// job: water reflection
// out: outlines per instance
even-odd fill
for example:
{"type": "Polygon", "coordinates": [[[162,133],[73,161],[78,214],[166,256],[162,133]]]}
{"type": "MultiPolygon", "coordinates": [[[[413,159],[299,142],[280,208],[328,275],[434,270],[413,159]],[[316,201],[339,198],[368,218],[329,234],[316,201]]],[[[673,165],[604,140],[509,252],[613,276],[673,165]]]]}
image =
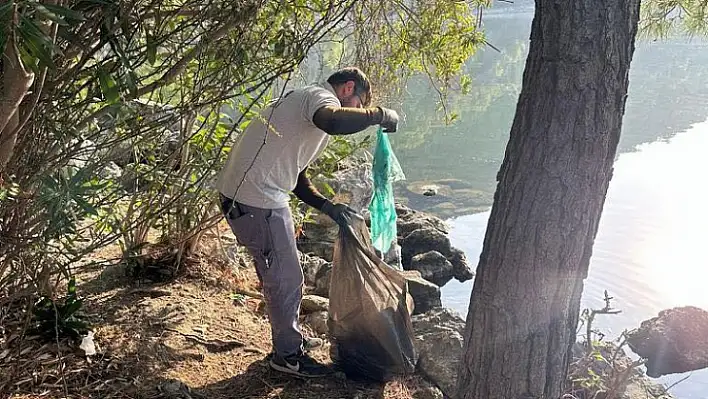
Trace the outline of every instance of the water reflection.
{"type": "MultiPolygon", "coordinates": [[[[621,154],[615,164],[615,171],[609,190],[592,256],[589,273],[583,295],[583,307],[602,308],[603,291],[607,290],[615,299],[613,305],[623,310],[623,314],[599,318],[597,324],[609,337],[617,337],[623,330],[637,327],[643,320],[655,316],[659,311],[670,307],[692,305],[708,309],[708,294],[704,286],[708,278],[708,252],[704,248],[707,236],[705,230],[708,225],[707,189],[702,183],[708,170],[708,121],[699,124],[669,140],[642,145],[636,152],[621,154]]],[[[452,243],[462,249],[474,263],[479,259],[489,211],[450,220],[452,243]]],[[[708,371],[695,372],[687,381],[672,390],[679,398],[708,398],[708,371]]],[[[463,314],[467,312],[472,283],[459,284],[452,282],[443,288],[444,304],[463,314]]],[[[667,376],[660,381],[667,383],[679,380],[682,376],[667,376]]]]}
{"type": "MultiPolygon", "coordinates": [[[[436,94],[423,77],[411,82],[402,108],[407,120],[397,135],[391,136],[394,148],[406,172],[409,182],[428,181],[453,178],[463,180],[474,189],[492,193],[495,187],[495,177],[502,160],[521,84],[532,14],[528,2],[522,2],[517,8],[505,9],[487,15],[485,25],[490,42],[501,49],[501,53],[488,49],[482,51],[469,61],[466,68],[473,78],[473,92],[466,96],[459,96],[452,99],[453,108],[459,112],[460,119],[452,125],[444,126],[440,112],[436,112],[436,94]]],[[[704,119],[708,112],[705,106],[708,102],[708,59],[708,41],[676,39],[668,42],[641,41],[636,50],[630,74],[630,87],[619,152],[633,151],[637,145],[669,137],[704,119]]],[[[450,208],[439,209],[440,198],[415,198],[414,207],[446,216],[451,216],[450,208]]],[[[464,195],[451,199],[456,206],[454,214],[466,214],[466,209],[491,204],[491,193],[484,204],[465,199],[464,195]]],[[[405,189],[399,188],[398,194],[408,196],[405,189]]]]}

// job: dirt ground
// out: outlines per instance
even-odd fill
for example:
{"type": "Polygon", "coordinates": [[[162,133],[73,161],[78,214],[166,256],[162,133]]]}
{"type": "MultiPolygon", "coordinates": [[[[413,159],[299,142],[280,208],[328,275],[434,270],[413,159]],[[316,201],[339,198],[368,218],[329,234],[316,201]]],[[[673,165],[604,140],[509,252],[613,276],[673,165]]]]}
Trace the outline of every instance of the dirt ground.
{"type": "MultiPolygon", "coordinates": [[[[79,295],[84,297],[84,310],[94,330],[98,353],[90,358],[70,340],[43,342],[35,337],[21,335],[27,319],[20,307],[9,305],[0,313],[0,398],[7,398],[240,398],[301,398],[305,399],[354,398],[411,398],[428,385],[417,375],[382,385],[349,381],[341,373],[325,379],[305,380],[284,376],[270,370],[264,359],[271,349],[269,324],[259,307],[260,299],[236,293],[253,293],[258,291],[255,273],[247,261],[229,262],[224,256],[222,237],[229,240],[228,232],[221,228],[221,233],[212,233],[201,250],[202,256],[191,264],[186,274],[169,282],[155,283],[126,276],[124,265],[84,268],[76,272],[79,295]]],[[[108,247],[96,254],[96,258],[116,258],[119,254],[117,247],[108,247]]],[[[329,344],[311,354],[319,360],[329,362],[329,344]]],[[[306,332],[312,334],[308,327],[304,326],[306,332]]]]}

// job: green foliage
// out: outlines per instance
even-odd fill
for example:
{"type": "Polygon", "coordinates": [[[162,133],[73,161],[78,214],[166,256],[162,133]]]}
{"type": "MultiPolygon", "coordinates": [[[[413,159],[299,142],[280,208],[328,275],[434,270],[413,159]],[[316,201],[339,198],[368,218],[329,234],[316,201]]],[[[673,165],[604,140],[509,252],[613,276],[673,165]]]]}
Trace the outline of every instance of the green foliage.
{"type": "Polygon", "coordinates": [[[673,35],[708,36],[708,1],[704,0],[647,0],[642,2],[641,11],[640,34],[645,37],[656,38],[666,38],[673,35]]]}
{"type": "Polygon", "coordinates": [[[363,67],[377,84],[378,97],[385,102],[392,102],[402,95],[407,77],[420,74],[426,75],[439,96],[441,107],[445,107],[450,89],[459,89],[465,92],[470,89],[470,77],[463,73],[463,65],[486,42],[480,28],[481,8],[489,6],[488,0],[459,1],[431,0],[397,1],[358,3],[354,12],[353,44],[350,56],[347,60],[363,67]]]}
{"type": "Polygon", "coordinates": [[[88,325],[84,318],[80,312],[84,301],[77,296],[75,279],[72,277],[68,283],[66,296],[62,300],[54,299],[48,296],[42,297],[35,305],[33,311],[33,321],[35,324],[33,332],[39,334],[42,338],[50,341],[65,338],[78,338],[88,330],[88,325]]]}
{"type": "MultiPolygon", "coordinates": [[[[423,73],[430,77],[443,98],[455,84],[466,90],[472,85],[469,77],[456,81],[465,60],[484,42],[478,26],[477,10],[487,2],[405,1],[332,0],[273,2],[217,0],[205,3],[180,1],[132,2],[129,7],[119,0],[68,0],[57,6],[34,0],[13,1],[0,4],[0,43],[5,46],[11,37],[20,51],[22,62],[36,73],[35,83],[20,112],[26,116],[0,189],[0,284],[15,290],[28,286],[50,288],[48,281],[92,251],[118,240],[127,259],[143,255],[151,236],[175,248],[177,262],[192,254],[201,233],[219,219],[213,184],[233,142],[276,91],[319,44],[341,42],[342,61],[360,66],[374,79],[378,93],[389,87],[402,87],[409,75],[423,73]]],[[[367,139],[352,141],[336,138],[312,169],[315,178],[332,176],[346,157],[372,145],[367,139]]]]}
{"type": "Polygon", "coordinates": [[[272,85],[301,62],[306,52],[347,13],[352,2],[325,2],[319,11],[307,3],[239,2],[218,1],[200,4],[185,2],[134,2],[129,9],[117,0],[73,0],[56,7],[31,0],[0,5],[4,39],[13,37],[25,64],[47,77],[33,91],[41,95],[35,105],[27,100],[21,114],[30,116],[18,138],[14,156],[2,176],[5,180],[1,190],[0,240],[16,237],[0,246],[0,283],[14,291],[34,280],[32,286],[48,288],[48,280],[89,252],[120,239],[126,257],[140,256],[151,231],[158,230],[158,239],[172,243],[180,254],[189,255],[203,227],[216,213],[212,184],[235,137],[247,126],[256,109],[266,100],[272,85]],[[231,106],[239,110],[232,120],[223,117],[222,110],[231,106]]]}

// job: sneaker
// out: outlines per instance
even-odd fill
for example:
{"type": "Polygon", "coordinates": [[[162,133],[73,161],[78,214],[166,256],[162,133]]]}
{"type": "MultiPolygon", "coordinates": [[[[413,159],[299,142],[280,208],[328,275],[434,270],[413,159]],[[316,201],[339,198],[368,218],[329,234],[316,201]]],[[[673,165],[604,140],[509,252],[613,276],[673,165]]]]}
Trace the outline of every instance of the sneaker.
{"type": "Polygon", "coordinates": [[[300,377],[309,378],[325,377],[333,372],[329,368],[313,359],[309,355],[302,353],[304,354],[289,356],[287,359],[277,355],[272,356],[269,362],[270,367],[276,371],[300,377]]]}
{"type": "MultiPolygon", "coordinates": [[[[303,343],[302,347],[304,352],[308,352],[319,348],[323,346],[324,342],[322,339],[313,337],[303,337],[303,343]]],[[[266,361],[270,361],[275,354],[271,351],[265,358],[266,361]]]]}
{"type": "Polygon", "coordinates": [[[324,343],[322,339],[313,337],[303,337],[303,350],[306,352],[322,347],[324,343]]]}

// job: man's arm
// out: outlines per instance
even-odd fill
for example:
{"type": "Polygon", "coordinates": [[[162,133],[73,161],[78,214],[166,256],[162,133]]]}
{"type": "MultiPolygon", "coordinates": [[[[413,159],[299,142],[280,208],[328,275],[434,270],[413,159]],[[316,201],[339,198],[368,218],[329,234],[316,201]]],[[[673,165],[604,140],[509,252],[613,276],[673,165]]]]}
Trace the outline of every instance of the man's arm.
{"type": "Polygon", "coordinates": [[[306,204],[320,211],[324,205],[328,200],[316,189],[307,175],[308,168],[306,168],[298,175],[297,184],[293,191],[296,197],[306,204]]]}
{"type": "Polygon", "coordinates": [[[353,134],[364,130],[370,126],[380,124],[385,128],[387,132],[395,132],[398,119],[398,115],[393,111],[382,107],[366,108],[342,107],[325,106],[318,109],[313,116],[313,122],[318,128],[331,135],[344,135],[353,134]]]}
{"type": "Polygon", "coordinates": [[[307,175],[307,167],[298,176],[297,184],[293,192],[301,201],[310,206],[327,215],[339,225],[345,227],[349,225],[353,218],[362,218],[352,209],[346,205],[332,202],[321,195],[311,182],[307,175]]]}

